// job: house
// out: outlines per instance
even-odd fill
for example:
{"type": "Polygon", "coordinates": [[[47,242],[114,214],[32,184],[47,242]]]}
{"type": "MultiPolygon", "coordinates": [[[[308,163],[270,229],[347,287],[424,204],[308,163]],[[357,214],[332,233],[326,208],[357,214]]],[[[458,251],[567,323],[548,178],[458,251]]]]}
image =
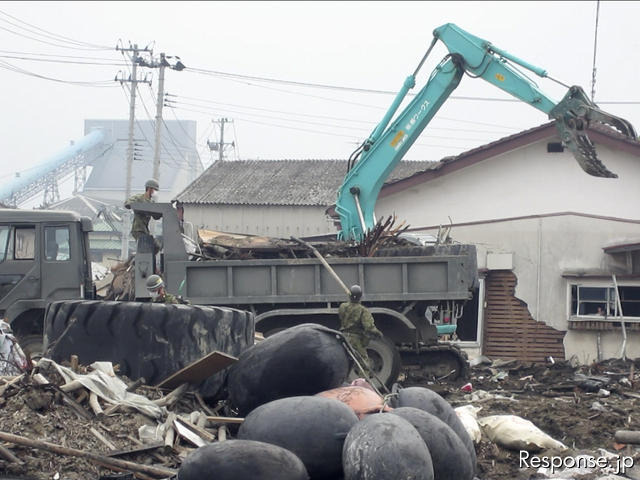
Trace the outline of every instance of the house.
{"type": "Polygon", "coordinates": [[[619,356],[626,333],[626,355],[633,358],[640,356],[640,220],[637,207],[640,202],[640,142],[630,140],[609,129],[590,129],[589,136],[596,145],[598,156],[619,178],[597,178],[584,173],[571,153],[560,146],[555,124],[550,122],[446,159],[426,170],[388,184],[382,190],[376,209],[379,216],[395,213],[407,221],[415,232],[434,233],[442,226],[451,225],[451,235],[457,242],[476,244],[481,276],[478,311],[480,322],[476,344],[485,355],[536,361],[541,361],[550,356],[574,358],[583,363],[619,356]],[[622,330],[619,315],[625,316],[626,332],[622,330]],[[618,287],[622,305],[617,305],[615,283],[618,287]]]}
{"type": "MultiPolygon", "coordinates": [[[[324,211],[335,202],[337,191],[347,172],[347,160],[245,160],[216,162],[175,198],[184,207],[184,218],[196,228],[237,233],[253,234],[280,237],[305,236],[335,232],[334,224],[324,211]]],[[[389,180],[393,181],[425,170],[434,162],[419,161],[401,163],[394,171],[389,180]]]]}
{"type": "MultiPolygon", "coordinates": [[[[433,235],[448,227],[453,241],[477,245],[480,285],[473,301],[464,308],[461,345],[475,353],[532,361],[545,361],[548,357],[574,359],[581,363],[619,356],[624,345],[627,357],[640,357],[640,217],[636,209],[640,202],[640,142],[631,140],[609,129],[593,128],[588,131],[600,158],[619,178],[596,178],[585,174],[569,151],[563,149],[553,121],[437,162],[401,162],[383,187],[375,209],[378,217],[395,214],[411,226],[411,231],[433,235]],[[624,331],[619,315],[625,315],[624,331]]],[[[277,236],[311,236],[337,230],[324,216],[325,206],[331,207],[346,170],[346,161],[234,161],[215,164],[176,198],[185,206],[185,219],[200,228],[277,236]]]]}

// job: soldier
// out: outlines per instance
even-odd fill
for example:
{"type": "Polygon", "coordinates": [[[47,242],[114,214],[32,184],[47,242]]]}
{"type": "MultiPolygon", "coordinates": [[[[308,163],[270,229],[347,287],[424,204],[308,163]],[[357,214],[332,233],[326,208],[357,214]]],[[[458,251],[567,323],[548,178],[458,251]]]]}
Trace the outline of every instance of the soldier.
{"type": "Polygon", "coordinates": [[[153,274],[148,277],[146,284],[147,289],[151,295],[153,303],[178,304],[189,304],[189,302],[171,294],[166,291],[164,282],[159,275],[153,274]]]}
{"type": "MultiPolygon", "coordinates": [[[[136,241],[143,235],[150,235],[149,222],[152,215],[135,211],[131,229],[131,235],[136,241]]],[[[153,196],[159,189],[159,183],[154,179],[149,179],[145,184],[145,193],[132,196],[125,203],[125,207],[129,209],[131,208],[131,203],[138,202],[147,202],[154,203],[153,196]]],[[[158,241],[154,237],[155,254],[159,251],[161,247],[158,241]]],[[[160,215],[153,215],[154,219],[159,219],[160,215]]]]}
{"type": "Polygon", "coordinates": [[[339,308],[340,330],[354,349],[358,352],[368,366],[369,360],[366,348],[371,338],[375,337],[382,338],[383,334],[376,328],[372,314],[360,302],[362,294],[362,288],[358,285],[353,285],[350,289],[350,293],[349,302],[342,303],[339,308]]]}

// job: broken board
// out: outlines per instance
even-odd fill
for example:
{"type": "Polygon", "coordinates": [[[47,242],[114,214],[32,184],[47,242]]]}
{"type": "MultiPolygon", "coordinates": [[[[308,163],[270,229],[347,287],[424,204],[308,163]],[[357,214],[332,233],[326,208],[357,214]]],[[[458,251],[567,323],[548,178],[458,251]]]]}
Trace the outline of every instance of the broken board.
{"type": "Polygon", "coordinates": [[[188,365],[156,385],[159,388],[164,388],[173,389],[184,383],[198,383],[206,379],[212,375],[226,368],[237,361],[238,358],[216,351],[210,353],[198,360],[188,365]]]}

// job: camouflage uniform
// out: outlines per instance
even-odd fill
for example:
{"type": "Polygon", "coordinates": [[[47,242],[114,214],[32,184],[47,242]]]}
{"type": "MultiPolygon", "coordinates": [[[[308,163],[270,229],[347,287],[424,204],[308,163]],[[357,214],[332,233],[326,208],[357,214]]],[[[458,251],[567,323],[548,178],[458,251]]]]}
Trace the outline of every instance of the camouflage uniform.
{"type": "Polygon", "coordinates": [[[353,302],[346,302],[341,304],[339,308],[340,330],[354,349],[359,353],[367,364],[370,363],[366,349],[371,337],[383,337],[382,333],[376,328],[372,315],[362,304],[353,302]]]}
{"type": "MultiPolygon", "coordinates": [[[[138,211],[134,211],[134,217],[131,229],[131,235],[136,241],[143,235],[151,235],[149,228],[149,223],[152,216],[153,215],[144,213],[138,211]]],[[[152,199],[148,198],[144,193],[131,196],[125,203],[125,208],[131,208],[131,204],[136,202],[151,203],[155,203],[152,199]]],[[[154,238],[154,243],[156,251],[159,251],[161,247],[158,241],[154,238]]],[[[154,216],[157,219],[161,217],[154,216]]]]}
{"type": "Polygon", "coordinates": [[[153,300],[153,303],[176,304],[183,304],[190,305],[189,301],[173,295],[167,292],[162,295],[160,295],[153,300]]]}

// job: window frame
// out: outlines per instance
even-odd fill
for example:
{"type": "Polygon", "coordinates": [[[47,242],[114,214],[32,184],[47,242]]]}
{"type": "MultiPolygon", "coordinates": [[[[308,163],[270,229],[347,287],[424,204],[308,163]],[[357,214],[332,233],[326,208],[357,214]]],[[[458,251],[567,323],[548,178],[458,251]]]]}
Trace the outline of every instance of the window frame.
{"type": "Polygon", "coordinates": [[[44,225],[44,230],[43,235],[44,239],[43,244],[43,258],[45,262],[53,262],[57,263],[62,262],[68,262],[72,260],[71,233],[69,225],[44,225]],[[47,244],[47,239],[48,232],[53,230],[55,232],[58,230],[66,230],[67,238],[66,238],[68,250],[68,254],[66,259],[57,259],[60,252],[60,245],[57,241],[57,236],[54,232],[54,238],[58,245],[58,249],[55,259],[48,259],[46,254],[47,244]]]}
{"type": "Polygon", "coordinates": [[[36,225],[13,225],[13,234],[11,237],[13,241],[11,242],[12,246],[12,260],[19,261],[33,261],[36,259],[37,251],[36,245],[37,241],[37,230],[36,225]],[[32,257],[17,257],[16,253],[18,244],[17,237],[19,230],[31,230],[33,233],[33,244],[32,257]]]}
{"type": "MultiPolygon", "coordinates": [[[[596,320],[601,321],[618,322],[620,321],[613,282],[602,281],[590,282],[584,282],[570,281],[568,284],[568,306],[569,320],[574,321],[592,321],[596,320]],[[598,288],[605,289],[605,297],[603,300],[587,299],[581,302],[579,293],[581,287],[585,289],[588,288],[598,288]],[[604,304],[606,308],[604,316],[593,313],[584,314],[580,313],[580,304],[604,304]]],[[[618,291],[621,298],[622,311],[625,322],[636,322],[640,323],[640,315],[630,315],[625,312],[625,303],[640,303],[640,283],[636,283],[618,282],[618,291]],[[637,299],[631,298],[625,299],[622,294],[622,289],[637,289],[637,299]]]]}

